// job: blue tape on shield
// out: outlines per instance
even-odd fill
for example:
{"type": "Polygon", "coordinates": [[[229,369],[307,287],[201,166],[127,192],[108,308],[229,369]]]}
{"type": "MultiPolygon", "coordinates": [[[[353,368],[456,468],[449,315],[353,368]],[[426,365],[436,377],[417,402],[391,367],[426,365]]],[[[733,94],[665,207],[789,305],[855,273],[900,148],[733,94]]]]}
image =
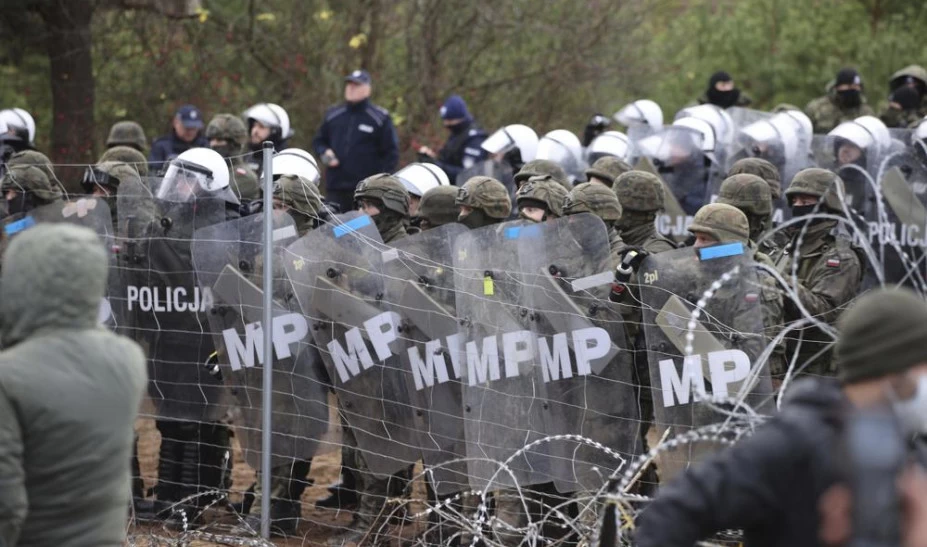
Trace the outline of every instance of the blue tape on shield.
{"type": "Polygon", "coordinates": [[[716,245],[699,249],[699,256],[702,261],[709,260],[740,255],[744,254],[744,245],[740,242],[736,242],[726,244],[716,245]]]}
{"type": "Polygon", "coordinates": [[[524,237],[538,237],[541,233],[541,227],[538,225],[526,225],[522,226],[514,226],[506,228],[504,232],[505,239],[518,239],[524,237]]]}
{"type": "Polygon", "coordinates": [[[349,233],[351,233],[371,224],[371,220],[369,216],[363,215],[334,227],[333,234],[335,238],[339,238],[349,233]]]}
{"type": "Polygon", "coordinates": [[[5,231],[7,236],[11,236],[15,234],[31,227],[35,225],[35,221],[31,216],[27,216],[27,217],[9,224],[5,227],[5,231]]]}

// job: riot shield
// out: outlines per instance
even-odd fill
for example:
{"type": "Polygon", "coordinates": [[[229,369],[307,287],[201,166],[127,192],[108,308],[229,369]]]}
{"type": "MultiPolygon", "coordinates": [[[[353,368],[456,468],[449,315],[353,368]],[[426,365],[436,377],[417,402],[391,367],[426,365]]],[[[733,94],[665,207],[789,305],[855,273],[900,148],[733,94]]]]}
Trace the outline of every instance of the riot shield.
{"type": "MultiPolygon", "coordinates": [[[[763,296],[754,262],[746,255],[740,243],[718,245],[702,249],[685,248],[652,255],[645,260],[639,271],[644,317],[644,330],[651,376],[656,432],[662,437],[668,428],[671,438],[701,427],[724,423],[729,417],[728,412],[737,413],[739,404],[745,404],[761,415],[772,411],[772,386],[764,354],[770,341],[766,339],[761,305],[763,296]]],[[[701,441],[690,444],[665,455],[660,465],[661,476],[667,477],[718,448],[714,443],[701,441]]]]}
{"type": "Polygon", "coordinates": [[[457,319],[452,258],[454,240],[468,230],[460,224],[452,223],[398,240],[384,254],[385,298],[388,308],[400,315],[402,337],[406,344],[399,357],[406,374],[407,386],[415,412],[416,430],[423,460],[431,475],[433,488],[441,496],[469,489],[467,476],[462,394],[460,374],[462,344],[457,319]]]}
{"type": "Polygon", "coordinates": [[[585,213],[542,223],[530,228],[530,233],[518,239],[520,264],[532,328],[538,339],[538,361],[547,391],[546,434],[552,436],[577,435],[601,444],[612,453],[579,441],[559,439],[549,444],[551,477],[561,493],[600,489],[609,477],[640,453],[640,412],[634,385],[632,353],[628,351],[624,323],[616,305],[608,299],[614,272],[605,224],[598,217],[585,213]]]}
{"type": "Polygon", "coordinates": [[[457,238],[454,251],[454,270],[460,333],[465,341],[460,368],[463,389],[464,421],[468,469],[472,488],[484,491],[519,485],[523,487],[551,481],[547,443],[531,444],[545,437],[546,387],[541,369],[537,364],[537,338],[531,329],[518,255],[523,230],[533,230],[532,225],[517,220],[464,233],[457,238]]]}
{"type": "Polygon", "coordinates": [[[515,203],[515,193],[516,189],[514,181],[514,171],[508,163],[497,161],[491,158],[488,158],[484,160],[476,163],[472,166],[461,171],[456,178],[455,185],[459,187],[463,186],[470,178],[477,176],[488,176],[501,182],[508,190],[510,199],[515,203]]]}
{"type": "Polygon", "coordinates": [[[712,186],[710,180],[718,175],[714,168],[715,164],[703,150],[703,135],[692,128],[674,125],[666,127],[659,133],[638,142],[638,150],[642,156],[650,159],[664,182],[665,182],[686,214],[692,215],[709,200],[712,186]]]}
{"type": "MultiPolygon", "coordinates": [[[[241,414],[241,420],[236,426],[246,461],[255,469],[260,469],[262,422],[263,348],[263,213],[196,230],[194,235],[193,258],[199,286],[211,288],[215,300],[206,314],[217,352],[221,376],[241,414]]],[[[297,239],[295,223],[287,213],[273,211],[274,249],[273,391],[272,466],[276,467],[298,460],[309,460],[316,453],[319,439],[326,433],[328,418],[328,387],[320,356],[309,337],[308,322],[300,311],[284,269],[282,257],[285,246],[297,239]]]]}
{"type": "Polygon", "coordinates": [[[769,119],[773,116],[773,113],[744,107],[738,107],[736,106],[725,109],[732,121],[737,132],[750,125],[756,122],[769,119]]]}
{"type": "Polygon", "coordinates": [[[386,249],[370,217],[354,212],[334,217],[332,222],[308,233],[287,248],[284,263],[298,301],[309,322],[309,330],[320,352],[332,386],[338,397],[341,416],[350,427],[370,471],[378,475],[392,475],[420,458],[414,411],[407,387],[407,373],[402,367],[399,356],[405,343],[401,336],[399,316],[384,306],[385,287],[382,272],[382,254],[386,249]]]}
{"type": "Polygon", "coordinates": [[[120,273],[125,284],[125,294],[116,300],[121,315],[126,318],[126,334],[140,343],[148,352],[149,394],[161,419],[216,421],[222,416],[225,392],[221,381],[209,374],[204,364],[215,350],[206,317],[213,299],[211,289],[197,284],[192,257],[192,245],[195,230],[226,221],[231,212],[223,200],[192,196],[185,202],[161,200],[153,197],[150,181],[129,181],[120,185],[117,195],[120,273]]]}

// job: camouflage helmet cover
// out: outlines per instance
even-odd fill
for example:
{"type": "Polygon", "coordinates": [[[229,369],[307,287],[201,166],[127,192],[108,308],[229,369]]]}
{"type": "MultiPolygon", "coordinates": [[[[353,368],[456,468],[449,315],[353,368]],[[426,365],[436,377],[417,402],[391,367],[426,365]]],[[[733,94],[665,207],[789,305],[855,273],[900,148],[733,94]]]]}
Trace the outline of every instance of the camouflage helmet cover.
{"type": "Polygon", "coordinates": [[[523,182],[534,176],[550,175],[557,182],[569,190],[570,186],[569,177],[561,166],[553,161],[541,159],[537,159],[526,163],[514,176],[515,183],[518,184],[523,182]]]}
{"type": "Polygon", "coordinates": [[[121,121],[115,123],[111,128],[106,143],[106,147],[123,146],[128,146],[140,151],[144,151],[147,147],[147,140],[143,128],[137,122],[131,121],[121,121]]]}
{"type": "Polygon", "coordinates": [[[33,165],[39,167],[50,181],[57,182],[57,178],[54,173],[53,166],[50,159],[45,155],[35,150],[24,150],[14,153],[7,161],[7,166],[10,167],[17,165],[33,165]]]}
{"type": "Polygon", "coordinates": [[[663,182],[654,174],[643,171],[632,170],[619,176],[613,185],[613,189],[625,211],[654,212],[664,209],[664,196],[663,182]]]}
{"type": "Polygon", "coordinates": [[[842,197],[846,195],[842,179],[831,171],[818,168],[808,168],[797,173],[785,193],[790,199],[794,196],[801,194],[814,196],[823,200],[823,205],[835,212],[840,212],[844,210],[842,197]]]}
{"type": "Polygon", "coordinates": [[[772,211],[772,198],[768,183],[759,176],[748,174],[738,174],[730,176],[722,182],[717,202],[722,203],[736,207],[745,213],[758,216],[770,215],[772,211]]]}
{"type": "Polygon", "coordinates": [[[619,158],[614,156],[604,156],[595,161],[591,167],[585,171],[586,177],[596,177],[612,186],[615,180],[621,175],[632,170],[628,164],[619,158]]]}
{"type": "Polygon", "coordinates": [[[62,199],[62,193],[59,187],[51,182],[44,171],[39,166],[24,164],[18,164],[10,167],[3,177],[0,187],[4,193],[11,190],[26,193],[30,193],[43,202],[49,203],[62,199]]]}
{"type": "Polygon", "coordinates": [[[781,195],[781,179],[778,169],[771,163],[765,159],[752,157],[740,159],[731,166],[727,174],[728,177],[739,174],[750,174],[758,176],[764,180],[770,188],[771,195],[773,200],[778,199],[781,195]]]}
{"type": "Polygon", "coordinates": [[[704,206],[697,211],[688,230],[693,233],[706,233],[721,243],[737,241],[749,245],[749,227],[747,217],[738,209],[730,205],[719,203],[713,203],[704,206]]]}
{"type": "Polygon", "coordinates": [[[568,196],[563,208],[564,215],[569,215],[587,212],[597,216],[607,223],[612,223],[620,220],[622,213],[622,207],[616,194],[609,188],[600,184],[587,182],[577,185],[568,196]]]}
{"type": "Polygon", "coordinates": [[[112,161],[121,162],[129,165],[137,169],[139,175],[144,177],[148,175],[148,165],[146,157],[139,151],[131,147],[119,145],[108,149],[99,157],[98,164],[112,161]]]}
{"type": "Polygon", "coordinates": [[[477,176],[469,179],[458,191],[455,203],[459,206],[465,206],[481,210],[490,218],[505,219],[511,214],[512,208],[511,199],[504,185],[496,179],[484,176],[477,176]]]}
{"type": "Polygon", "coordinates": [[[282,175],[274,183],[273,196],[281,201],[288,207],[300,213],[314,218],[318,218],[318,213],[322,206],[321,197],[315,184],[305,178],[295,175],[282,175]]]}
{"type": "Polygon", "coordinates": [[[386,209],[396,212],[403,216],[409,216],[410,197],[408,192],[398,178],[388,173],[380,173],[368,177],[360,182],[355,191],[354,199],[358,200],[363,198],[380,200],[386,209]]]}
{"type": "Polygon", "coordinates": [[[530,177],[516,192],[516,204],[521,205],[526,200],[532,200],[540,202],[544,204],[550,213],[558,217],[563,216],[563,206],[569,192],[550,175],[530,177]]]}
{"type": "Polygon", "coordinates": [[[458,187],[449,186],[437,186],[426,191],[421,198],[419,206],[419,216],[424,219],[427,219],[432,226],[439,226],[457,221],[459,211],[456,201],[458,187]]]}
{"type": "Polygon", "coordinates": [[[221,113],[214,116],[207,126],[205,131],[205,135],[208,140],[217,139],[228,141],[239,147],[243,151],[248,142],[248,132],[244,122],[237,116],[226,113],[221,113]]]}

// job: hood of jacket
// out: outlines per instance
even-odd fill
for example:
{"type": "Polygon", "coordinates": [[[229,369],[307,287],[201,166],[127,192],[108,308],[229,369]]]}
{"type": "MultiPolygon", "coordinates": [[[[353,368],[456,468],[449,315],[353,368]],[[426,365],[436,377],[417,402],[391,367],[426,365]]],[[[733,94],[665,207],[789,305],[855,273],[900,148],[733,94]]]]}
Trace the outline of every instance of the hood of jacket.
{"type": "Polygon", "coordinates": [[[3,267],[0,279],[0,343],[7,348],[37,334],[62,329],[89,329],[97,327],[99,311],[107,283],[108,257],[105,249],[94,231],[71,224],[38,224],[23,232],[12,241],[3,258],[3,267]]]}

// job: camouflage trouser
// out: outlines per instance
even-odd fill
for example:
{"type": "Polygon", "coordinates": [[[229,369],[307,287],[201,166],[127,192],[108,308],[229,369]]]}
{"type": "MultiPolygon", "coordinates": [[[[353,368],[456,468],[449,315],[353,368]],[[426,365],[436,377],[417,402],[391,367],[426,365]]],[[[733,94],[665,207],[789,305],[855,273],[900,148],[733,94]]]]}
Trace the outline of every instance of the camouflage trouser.
{"type": "MultiPolygon", "coordinates": [[[[295,460],[288,464],[276,466],[271,469],[271,490],[270,494],[272,500],[282,500],[292,502],[298,502],[309,484],[307,477],[311,467],[311,460],[295,460]]],[[[262,495],[261,484],[261,473],[258,473],[255,491],[255,498],[253,514],[260,510],[260,499],[262,495]]]]}
{"type": "Polygon", "coordinates": [[[575,517],[576,507],[574,503],[565,504],[571,495],[558,493],[553,483],[545,483],[521,489],[521,498],[517,490],[507,489],[497,491],[493,494],[496,521],[492,527],[492,534],[502,545],[515,546],[522,544],[534,544],[531,540],[525,541],[526,537],[532,533],[537,534],[539,544],[544,541],[548,542],[557,541],[562,545],[575,544],[576,538],[570,537],[570,530],[558,525],[564,523],[563,519],[553,513],[554,508],[569,518],[575,517]],[[526,531],[529,526],[536,528],[526,531]],[[538,527],[543,518],[544,522],[538,527]],[[516,531],[511,528],[520,529],[516,531]]]}

